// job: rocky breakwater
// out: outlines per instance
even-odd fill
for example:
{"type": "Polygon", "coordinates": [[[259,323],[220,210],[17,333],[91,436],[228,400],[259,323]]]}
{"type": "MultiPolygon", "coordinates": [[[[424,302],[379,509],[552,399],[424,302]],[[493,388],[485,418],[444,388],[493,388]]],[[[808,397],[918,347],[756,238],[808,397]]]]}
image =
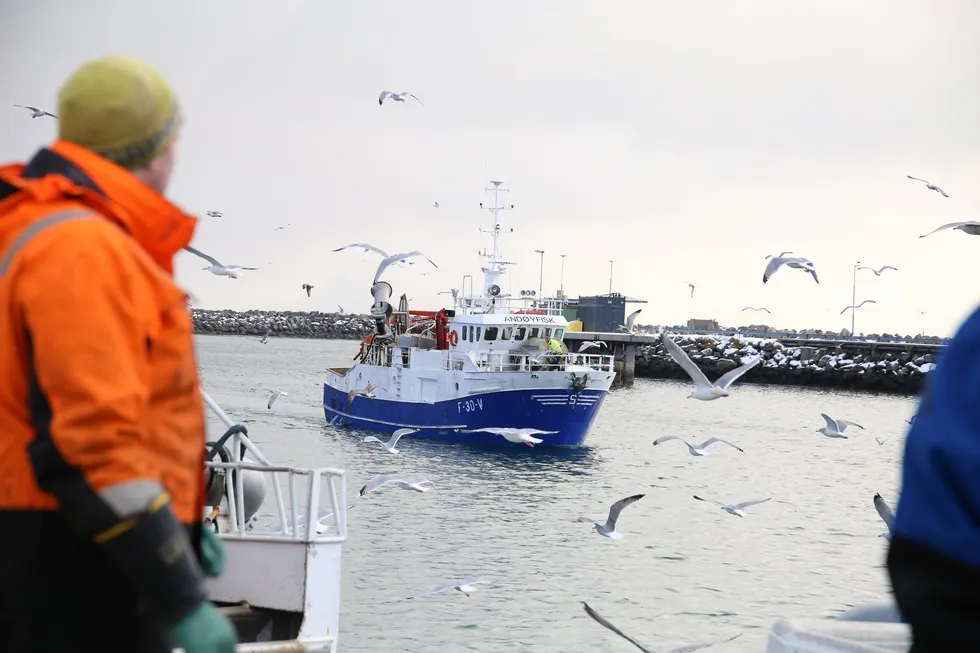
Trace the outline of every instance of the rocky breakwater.
{"type": "MultiPolygon", "coordinates": [[[[763,361],[743,376],[739,382],[817,386],[867,390],[907,394],[917,394],[925,378],[935,367],[935,354],[916,354],[904,352],[852,353],[838,348],[788,347],[775,340],[735,336],[710,337],[678,334],[671,336],[712,381],[741,364],[743,360],[761,353],[763,361]]],[[[637,347],[634,372],[638,377],[688,380],[688,376],[668,355],[661,344],[637,347]]]]}
{"type": "Polygon", "coordinates": [[[352,340],[364,339],[372,330],[374,323],[366,316],[333,313],[280,311],[256,311],[239,312],[228,310],[191,309],[195,334],[210,335],[233,335],[262,337],[269,331],[269,337],[339,339],[352,340]]]}

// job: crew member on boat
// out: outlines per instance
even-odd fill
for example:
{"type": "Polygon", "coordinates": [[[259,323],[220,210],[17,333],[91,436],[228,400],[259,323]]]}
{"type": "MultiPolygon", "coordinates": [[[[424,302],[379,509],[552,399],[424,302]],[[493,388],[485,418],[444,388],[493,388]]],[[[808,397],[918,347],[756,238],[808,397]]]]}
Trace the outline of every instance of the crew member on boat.
{"type": "Polygon", "coordinates": [[[937,366],[928,376],[917,413],[906,439],[902,471],[902,491],[896,509],[887,561],[892,586],[900,613],[911,627],[913,638],[911,653],[977,650],[980,619],[980,365],[980,309],[964,323],[942,354],[937,366]]]}
{"type": "Polygon", "coordinates": [[[58,92],[58,141],[38,151],[28,164],[0,167],[0,351],[0,651],[170,651],[176,644],[189,653],[229,653],[235,650],[235,628],[205,597],[203,574],[218,575],[224,563],[220,542],[210,529],[202,528],[205,424],[186,297],[172,280],[173,258],[190,241],[197,222],[163,197],[174,166],[181,111],[170,85],[151,67],[127,57],[113,56],[88,62],[73,73],[58,92]]]}

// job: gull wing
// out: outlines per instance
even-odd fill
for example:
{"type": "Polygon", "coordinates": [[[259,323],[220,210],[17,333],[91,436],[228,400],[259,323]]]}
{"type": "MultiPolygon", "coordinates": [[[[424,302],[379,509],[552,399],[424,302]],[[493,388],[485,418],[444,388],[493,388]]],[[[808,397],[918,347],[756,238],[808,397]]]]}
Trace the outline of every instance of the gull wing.
{"type": "Polygon", "coordinates": [[[588,616],[601,625],[611,631],[628,641],[644,653],[653,653],[653,650],[647,648],[631,637],[623,632],[593,609],[584,601],[582,603],[588,616]]]}
{"type": "Polygon", "coordinates": [[[200,251],[188,245],[183,248],[189,252],[207,261],[211,264],[220,267],[224,267],[218,260],[212,257],[207,255],[200,251]]]}
{"type": "Polygon", "coordinates": [[[389,447],[394,447],[403,436],[418,432],[419,429],[407,428],[396,429],[392,435],[388,443],[389,447]]]}
{"type": "Polygon", "coordinates": [[[765,499],[759,500],[753,500],[732,504],[731,503],[731,507],[737,509],[742,509],[770,501],[771,497],[765,499]]]}
{"type": "Polygon", "coordinates": [[[665,332],[661,336],[661,340],[666,350],[673,360],[690,376],[696,387],[703,388],[710,388],[712,385],[703,372],[699,369],[682,349],[665,332]]]}
{"type": "Polygon", "coordinates": [[[656,439],[653,441],[652,445],[656,446],[672,440],[678,440],[682,442],[686,445],[689,444],[680,437],[676,435],[666,435],[656,439]]]}
{"type": "Polygon", "coordinates": [[[744,452],[744,450],[730,442],[726,440],[719,438],[715,437],[711,437],[702,443],[699,448],[703,449],[714,444],[719,443],[727,445],[741,452],[744,452]]]}
{"type": "Polygon", "coordinates": [[[767,283],[768,281],[779,268],[790,259],[781,256],[779,257],[775,257],[770,260],[765,269],[763,277],[763,284],[767,283]]]}
{"type": "Polygon", "coordinates": [[[838,427],[838,423],[833,419],[826,414],[821,413],[821,417],[826,420],[826,428],[829,430],[838,431],[839,433],[838,427]]]}
{"type": "Polygon", "coordinates": [[[628,330],[632,330],[636,319],[638,315],[643,309],[638,309],[629,315],[626,320],[626,326],[628,330]]]}
{"type": "Polygon", "coordinates": [[[817,273],[815,266],[811,263],[811,267],[807,268],[807,272],[814,278],[815,282],[819,284],[819,281],[817,273]]]}
{"type": "Polygon", "coordinates": [[[714,385],[719,388],[726,389],[752,368],[759,364],[762,359],[762,355],[756,355],[746,363],[739,367],[728,371],[717,380],[714,385]]]}
{"type": "Polygon", "coordinates": [[[420,104],[424,106],[423,102],[413,94],[408,92],[404,92],[406,93],[402,93],[402,95],[407,95],[417,100],[420,104]]]}
{"type": "Polygon", "coordinates": [[[368,480],[360,490],[362,496],[375,490],[385,484],[399,480],[403,480],[394,475],[379,475],[368,480]]]}
{"type": "Polygon", "coordinates": [[[646,494],[637,494],[620,500],[614,503],[610,508],[606,523],[607,530],[614,531],[620,514],[624,508],[644,497],[646,494]]]}
{"type": "Polygon", "coordinates": [[[886,525],[890,533],[892,531],[894,518],[894,514],[892,509],[887,502],[883,499],[879,493],[875,493],[873,500],[874,506],[877,512],[886,525]]]}
{"type": "Polygon", "coordinates": [[[693,495],[694,499],[706,502],[714,503],[715,504],[723,507],[726,505],[723,503],[718,501],[706,499],[701,497],[697,495],[693,495]]]}
{"type": "Polygon", "coordinates": [[[897,271],[899,270],[895,267],[890,265],[886,265],[881,267],[878,271],[880,275],[884,270],[889,269],[897,271]]]}
{"type": "Polygon", "coordinates": [[[415,250],[415,251],[400,253],[389,256],[383,259],[380,263],[374,279],[374,283],[378,282],[381,275],[387,267],[397,262],[405,260],[414,256],[421,256],[430,262],[434,267],[438,267],[434,262],[419,251],[415,250]]]}
{"type": "Polygon", "coordinates": [[[373,251],[379,254],[383,257],[389,257],[388,253],[381,249],[372,245],[364,243],[358,243],[356,244],[350,244],[333,250],[331,251],[337,252],[345,249],[354,248],[362,248],[366,251],[373,251]]]}
{"type": "Polygon", "coordinates": [[[864,427],[859,424],[850,421],[844,420],[837,420],[836,423],[838,424],[840,433],[843,433],[848,426],[855,426],[864,430],[864,427]]]}
{"type": "Polygon", "coordinates": [[[935,189],[936,190],[945,197],[948,198],[949,196],[943,189],[937,186],[933,185],[935,189]]]}
{"type": "Polygon", "coordinates": [[[842,310],[840,313],[842,315],[849,309],[854,309],[854,306],[848,306],[843,309],[842,310]]]}
{"type": "Polygon", "coordinates": [[[739,633],[731,637],[723,640],[719,640],[711,642],[689,645],[673,649],[666,653],[692,653],[713,646],[731,641],[739,637],[743,633],[739,633]]]}
{"type": "Polygon", "coordinates": [[[948,223],[937,228],[930,232],[918,237],[923,238],[939,231],[966,225],[976,225],[980,226],[980,223],[969,221],[964,222],[958,222],[948,223]]]}
{"type": "Polygon", "coordinates": [[[282,395],[282,391],[273,391],[270,396],[267,406],[268,409],[271,409],[276,400],[282,395]]]}
{"type": "Polygon", "coordinates": [[[383,104],[384,99],[385,99],[390,95],[392,95],[392,93],[387,91],[382,91],[379,96],[379,105],[383,104]]]}
{"type": "Polygon", "coordinates": [[[926,180],[919,178],[914,177],[910,175],[907,175],[908,178],[914,180],[922,182],[926,184],[930,184],[931,183],[926,180]]]}

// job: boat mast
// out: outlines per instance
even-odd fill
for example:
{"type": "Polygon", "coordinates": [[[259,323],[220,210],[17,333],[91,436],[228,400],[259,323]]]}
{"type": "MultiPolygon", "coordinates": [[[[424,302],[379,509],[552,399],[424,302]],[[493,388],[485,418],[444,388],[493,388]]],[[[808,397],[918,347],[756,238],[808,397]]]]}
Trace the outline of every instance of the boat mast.
{"type": "Polygon", "coordinates": [[[501,228],[499,215],[500,211],[515,209],[513,205],[506,207],[500,205],[499,198],[499,192],[509,192],[509,189],[501,188],[503,181],[491,181],[492,188],[485,188],[485,192],[493,190],[494,196],[493,208],[485,207],[480,203],[481,208],[487,208],[493,215],[494,222],[492,234],[493,240],[493,248],[488,267],[481,268],[485,275],[484,286],[484,297],[486,301],[486,312],[490,313],[495,312],[497,308],[501,308],[499,300],[508,296],[502,290],[502,276],[506,273],[505,266],[514,264],[513,262],[501,260],[500,245],[501,228]]]}

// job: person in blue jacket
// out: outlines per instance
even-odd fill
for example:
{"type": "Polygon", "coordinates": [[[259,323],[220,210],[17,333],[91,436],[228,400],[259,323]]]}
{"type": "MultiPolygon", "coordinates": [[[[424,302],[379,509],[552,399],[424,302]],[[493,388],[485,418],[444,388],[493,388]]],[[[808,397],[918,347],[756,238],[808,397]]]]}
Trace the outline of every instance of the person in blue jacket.
{"type": "Polygon", "coordinates": [[[940,356],[937,366],[928,376],[917,413],[906,439],[902,473],[902,489],[894,520],[887,562],[892,587],[900,613],[912,629],[913,643],[910,653],[980,651],[980,308],[966,320],[940,356]]]}

